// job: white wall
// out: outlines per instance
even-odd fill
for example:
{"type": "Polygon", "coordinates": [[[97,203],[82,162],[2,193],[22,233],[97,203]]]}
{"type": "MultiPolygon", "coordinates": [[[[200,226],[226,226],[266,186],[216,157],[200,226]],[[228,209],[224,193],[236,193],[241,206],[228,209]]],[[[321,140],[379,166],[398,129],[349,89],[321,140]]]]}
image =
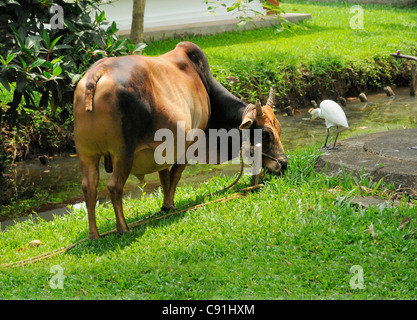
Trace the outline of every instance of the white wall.
{"type": "MultiPolygon", "coordinates": [[[[218,10],[215,15],[208,13],[208,7],[203,0],[146,0],[145,13],[145,21],[144,25],[145,29],[150,28],[168,26],[172,26],[202,22],[221,21],[232,19],[236,17],[231,13],[226,11],[226,8],[222,7],[218,10]]],[[[103,4],[99,7],[106,12],[106,17],[108,21],[116,21],[119,31],[130,30],[132,9],[132,0],[115,0],[108,4],[103,4]]],[[[262,6],[260,1],[253,1],[250,6],[255,10],[262,11],[262,6]]],[[[235,0],[223,0],[222,2],[229,4],[235,2],[235,0]]]]}

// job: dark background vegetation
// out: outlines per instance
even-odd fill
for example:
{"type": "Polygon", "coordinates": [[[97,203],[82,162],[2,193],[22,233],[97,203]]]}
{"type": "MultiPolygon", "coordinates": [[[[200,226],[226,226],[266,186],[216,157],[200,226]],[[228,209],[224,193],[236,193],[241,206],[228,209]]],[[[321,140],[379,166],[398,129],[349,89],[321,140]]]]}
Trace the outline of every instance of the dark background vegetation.
{"type": "Polygon", "coordinates": [[[91,64],[103,57],[130,54],[140,49],[140,45],[133,44],[129,40],[116,35],[117,28],[115,23],[107,23],[104,12],[97,11],[98,0],[68,2],[60,0],[54,2],[46,0],[8,0],[0,2],[0,82],[3,87],[0,114],[2,133],[0,156],[0,162],[22,160],[42,153],[55,153],[61,150],[72,150],[72,102],[75,85],[91,64]],[[63,10],[62,20],[63,28],[54,27],[58,21],[57,13],[54,9],[55,4],[61,6],[63,10]]]}

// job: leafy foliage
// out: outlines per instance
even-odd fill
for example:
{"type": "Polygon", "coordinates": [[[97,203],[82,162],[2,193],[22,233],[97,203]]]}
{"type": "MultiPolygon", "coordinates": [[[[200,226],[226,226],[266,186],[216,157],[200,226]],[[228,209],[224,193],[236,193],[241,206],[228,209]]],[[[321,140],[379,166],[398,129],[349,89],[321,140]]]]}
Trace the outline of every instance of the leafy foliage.
{"type": "MultiPolygon", "coordinates": [[[[205,4],[207,4],[209,12],[214,14],[218,8],[222,7],[226,8],[227,12],[231,12],[237,15],[239,22],[236,27],[241,28],[248,22],[254,21],[254,17],[263,19],[265,16],[265,12],[261,12],[253,8],[250,4],[254,2],[254,0],[246,0],[244,1],[240,0],[236,1],[229,5],[223,2],[223,0],[204,0],[205,4]]],[[[284,12],[282,8],[278,6],[278,1],[259,0],[262,4],[264,9],[268,10],[268,14],[278,15],[284,12]]]]}
{"type": "Polygon", "coordinates": [[[28,116],[26,111],[44,109],[50,106],[51,115],[55,115],[56,111],[60,108],[60,118],[63,122],[70,116],[70,109],[66,107],[71,103],[75,84],[82,76],[88,67],[101,57],[124,54],[131,54],[143,48],[141,44],[135,45],[128,40],[119,38],[116,34],[117,28],[115,23],[108,25],[104,12],[100,12],[97,7],[99,0],[80,1],[46,0],[6,0],[0,2],[0,82],[6,90],[13,93],[12,101],[5,102],[0,110],[2,121],[5,116],[11,125],[28,116]]]}

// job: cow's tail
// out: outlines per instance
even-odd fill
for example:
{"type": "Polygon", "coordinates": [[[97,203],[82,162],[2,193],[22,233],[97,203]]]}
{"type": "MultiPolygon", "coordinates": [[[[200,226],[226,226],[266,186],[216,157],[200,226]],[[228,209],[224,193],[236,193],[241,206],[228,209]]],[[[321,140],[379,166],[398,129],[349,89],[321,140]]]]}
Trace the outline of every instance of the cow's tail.
{"type": "Polygon", "coordinates": [[[93,111],[93,104],[95,91],[98,80],[99,81],[103,74],[102,72],[90,72],[87,78],[85,90],[85,109],[88,113],[89,112],[93,111]]]}

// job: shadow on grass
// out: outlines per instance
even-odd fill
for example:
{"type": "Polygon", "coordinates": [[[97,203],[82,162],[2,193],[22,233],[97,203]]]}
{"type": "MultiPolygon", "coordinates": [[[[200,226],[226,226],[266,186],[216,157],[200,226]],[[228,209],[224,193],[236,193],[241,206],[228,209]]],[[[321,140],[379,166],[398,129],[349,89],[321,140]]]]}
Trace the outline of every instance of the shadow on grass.
{"type": "MultiPolygon", "coordinates": [[[[219,190],[213,197],[207,198],[206,193],[202,195],[198,195],[193,199],[183,199],[176,202],[176,210],[167,212],[161,212],[154,217],[161,217],[159,220],[146,222],[138,226],[131,228],[125,235],[119,235],[117,232],[102,236],[97,240],[87,240],[81,243],[66,253],[80,258],[90,254],[101,256],[115,250],[119,251],[129,246],[139,238],[143,236],[148,227],[155,229],[175,223],[187,214],[188,210],[181,212],[182,210],[217,199],[220,196],[232,195],[237,190],[248,186],[246,182],[238,182],[232,190],[225,191],[219,190]],[[167,216],[167,218],[161,218],[167,216]]],[[[159,211],[150,209],[149,211],[135,217],[126,218],[126,223],[131,224],[140,220],[145,219],[159,211]]],[[[106,223],[101,225],[99,231],[101,235],[110,230],[115,229],[115,220],[110,220],[106,223]]],[[[84,232],[79,238],[75,239],[74,243],[83,239],[84,232]]]]}

